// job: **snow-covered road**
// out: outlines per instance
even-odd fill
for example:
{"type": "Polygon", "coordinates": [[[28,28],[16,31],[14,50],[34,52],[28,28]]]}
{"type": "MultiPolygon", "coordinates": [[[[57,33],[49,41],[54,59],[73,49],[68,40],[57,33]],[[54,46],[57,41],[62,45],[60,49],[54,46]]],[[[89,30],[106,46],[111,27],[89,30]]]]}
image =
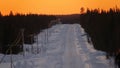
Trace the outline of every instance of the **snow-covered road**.
{"type": "Polygon", "coordinates": [[[79,67],[83,66],[81,62],[80,54],[77,52],[78,50],[75,43],[76,42],[75,39],[76,41],[76,36],[75,29],[74,25],[70,25],[72,26],[68,26],[68,28],[65,34],[65,40],[64,38],[65,42],[65,48],[63,56],[63,68],[81,68],[79,67]]]}
{"type": "MultiPolygon", "coordinates": [[[[19,60],[18,56],[19,57],[22,57],[17,55],[18,60],[14,60],[14,67],[17,68],[113,68],[110,65],[108,60],[106,60],[105,55],[105,53],[100,51],[95,50],[92,45],[88,44],[85,36],[80,36],[84,34],[84,30],[82,29],[80,25],[76,24],[71,24],[73,25],[67,24],[58,24],[60,25],[56,25],[49,29],[44,30],[43,32],[38,35],[38,42],[40,50],[39,54],[35,54],[27,53],[25,58],[19,60]]],[[[5,68],[5,66],[1,64],[0,63],[0,68],[5,68]]],[[[35,49],[33,50],[36,50],[36,44],[37,43],[33,44],[33,45],[35,49]]],[[[31,45],[26,45],[28,49],[26,50],[29,50],[29,46],[31,45]]],[[[13,59],[17,58],[16,57],[12,56],[14,57],[13,59]]],[[[30,50],[29,52],[31,52],[30,50]]],[[[5,64],[4,62],[3,64],[5,64]]],[[[6,64],[8,64],[7,62],[6,64]]]]}

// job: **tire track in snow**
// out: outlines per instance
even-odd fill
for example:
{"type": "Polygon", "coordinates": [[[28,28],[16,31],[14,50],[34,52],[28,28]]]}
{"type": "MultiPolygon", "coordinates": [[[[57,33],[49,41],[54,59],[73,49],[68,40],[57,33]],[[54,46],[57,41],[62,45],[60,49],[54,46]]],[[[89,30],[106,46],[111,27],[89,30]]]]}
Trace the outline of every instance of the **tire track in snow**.
{"type": "MultiPolygon", "coordinates": [[[[77,36],[78,31],[78,27],[80,30],[80,27],[79,26],[75,24],[77,26],[74,26],[75,41],[76,49],[77,54],[79,54],[81,59],[82,59],[82,61],[84,64],[84,68],[92,68],[91,64],[89,63],[87,63],[85,62],[89,60],[89,56],[87,56],[87,55],[84,51],[82,47],[80,45],[81,42],[79,42],[79,40],[77,36]]],[[[81,39],[82,43],[83,41],[85,44],[84,40],[81,39]]]]}
{"type": "Polygon", "coordinates": [[[73,25],[69,25],[69,27],[67,28],[69,28],[65,35],[66,35],[65,42],[65,49],[63,59],[64,60],[63,63],[63,65],[64,63],[63,68],[84,68],[83,65],[83,63],[81,61],[80,56],[77,52],[76,49],[77,49],[75,45],[75,40],[74,27],[73,25]]]}

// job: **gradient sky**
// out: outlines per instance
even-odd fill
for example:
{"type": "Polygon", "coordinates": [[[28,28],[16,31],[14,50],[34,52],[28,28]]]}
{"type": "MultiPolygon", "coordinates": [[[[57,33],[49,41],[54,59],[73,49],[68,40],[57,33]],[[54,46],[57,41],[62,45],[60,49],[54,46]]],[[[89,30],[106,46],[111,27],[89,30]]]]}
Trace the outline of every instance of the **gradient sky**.
{"type": "Polygon", "coordinates": [[[9,14],[10,11],[13,11],[15,13],[30,13],[45,14],[69,14],[80,13],[80,9],[81,7],[88,8],[86,7],[91,8],[96,8],[107,9],[115,7],[117,5],[119,8],[120,6],[120,0],[0,0],[0,10],[2,14],[5,14],[3,15],[9,14]]]}

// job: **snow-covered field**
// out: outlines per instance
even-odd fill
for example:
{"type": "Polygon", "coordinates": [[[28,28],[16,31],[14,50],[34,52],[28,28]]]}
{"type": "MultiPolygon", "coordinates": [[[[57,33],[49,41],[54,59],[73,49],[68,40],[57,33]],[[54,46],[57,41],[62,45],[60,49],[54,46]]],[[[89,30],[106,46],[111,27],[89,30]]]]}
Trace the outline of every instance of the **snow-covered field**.
{"type": "MultiPolygon", "coordinates": [[[[35,43],[31,45],[27,45],[26,43],[24,50],[25,48],[25,53],[24,57],[22,53],[21,53],[17,55],[6,55],[4,59],[0,64],[0,68],[11,68],[11,61],[12,63],[12,68],[113,68],[113,63],[110,63],[110,61],[106,59],[105,54],[104,52],[98,51],[94,49],[92,45],[88,44],[87,41],[86,36],[80,36],[83,35],[85,33],[83,29],[82,29],[80,25],[76,24],[71,24],[73,25],[67,24],[60,24],[52,27],[41,32],[38,36],[38,41],[35,43]],[[12,57],[12,61],[10,60],[12,57]]],[[[5,55],[1,54],[0,54],[0,59],[5,55]]]]}

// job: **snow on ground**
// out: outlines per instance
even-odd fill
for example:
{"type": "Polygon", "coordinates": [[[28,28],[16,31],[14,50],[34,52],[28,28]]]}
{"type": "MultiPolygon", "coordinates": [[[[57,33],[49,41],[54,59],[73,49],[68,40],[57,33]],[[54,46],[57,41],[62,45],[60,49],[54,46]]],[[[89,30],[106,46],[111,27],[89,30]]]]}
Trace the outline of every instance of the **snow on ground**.
{"type": "MultiPolygon", "coordinates": [[[[22,53],[18,55],[12,55],[12,59],[13,65],[12,63],[12,68],[112,68],[113,63],[111,64],[109,63],[110,61],[106,59],[105,54],[104,52],[98,51],[93,48],[93,46],[87,43],[86,36],[81,36],[85,33],[81,26],[77,24],[69,25],[71,24],[58,24],[60,25],[56,25],[51,28],[45,30],[41,32],[38,36],[38,41],[35,43],[31,45],[25,45],[25,54],[23,57],[22,53]]],[[[10,57],[11,59],[11,55],[6,55],[6,56],[1,64],[0,62],[0,68],[10,68],[11,64],[10,61],[11,63],[10,57]]],[[[5,55],[0,54],[0,59],[5,55]]]]}

